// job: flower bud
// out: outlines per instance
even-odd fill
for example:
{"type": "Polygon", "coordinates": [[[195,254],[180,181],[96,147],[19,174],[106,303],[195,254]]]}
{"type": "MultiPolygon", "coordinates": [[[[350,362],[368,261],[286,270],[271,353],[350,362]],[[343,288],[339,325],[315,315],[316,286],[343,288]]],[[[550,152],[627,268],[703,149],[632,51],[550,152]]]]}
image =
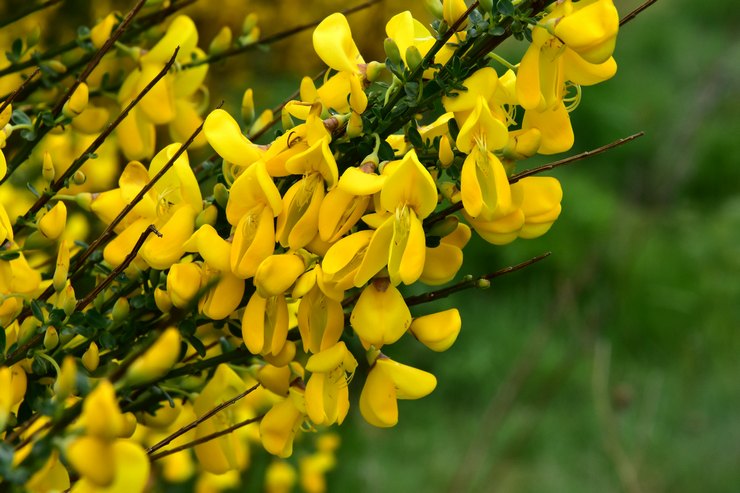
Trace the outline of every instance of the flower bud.
{"type": "Polygon", "coordinates": [[[248,127],[254,122],[255,116],[255,109],[253,97],[253,91],[251,88],[247,88],[243,95],[241,106],[241,114],[244,124],[248,127]]]}
{"type": "Polygon", "coordinates": [[[158,309],[164,313],[168,313],[172,307],[172,302],[168,292],[160,288],[156,288],[154,292],[154,297],[155,303],[158,309]]]}
{"type": "Polygon", "coordinates": [[[197,229],[204,225],[208,225],[212,226],[216,224],[218,214],[218,210],[212,203],[197,215],[195,223],[195,228],[197,229]]]}
{"type": "Polygon", "coordinates": [[[60,242],[52,283],[56,292],[59,293],[65,288],[69,269],[70,259],[69,249],[65,240],[60,242]]]}
{"type": "Polygon", "coordinates": [[[51,60],[44,62],[44,63],[48,68],[57,73],[61,74],[66,73],[67,69],[67,67],[61,62],[57,60],[51,60]]]}
{"type": "Polygon", "coordinates": [[[229,197],[229,191],[224,184],[218,183],[214,186],[213,191],[214,197],[218,205],[225,209],[228,203],[229,197]]]}
{"type": "Polygon", "coordinates": [[[83,112],[87,106],[89,93],[87,84],[83,82],[77,86],[67,102],[65,104],[63,108],[63,114],[70,118],[74,118],[83,112]]]}
{"type": "Polygon", "coordinates": [[[490,280],[484,278],[476,281],[476,287],[480,289],[486,289],[490,288],[491,284],[490,280]]]}
{"type": "Polygon", "coordinates": [[[439,159],[441,163],[443,168],[448,168],[453,162],[455,157],[451,145],[449,138],[445,135],[443,135],[440,140],[439,145],[439,159]]]}
{"type": "Polygon", "coordinates": [[[3,133],[5,133],[4,128],[9,122],[12,114],[12,104],[8,104],[6,108],[0,114],[0,129],[3,129],[3,133]]]}
{"type": "Polygon", "coordinates": [[[62,234],[66,225],[67,212],[65,204],[59,200],[51,210],[38,220],[38,229],[46,238],[54,240],[62,234]]]}
{"type": "Polygon", "coordinates": [[[201,269],[197,264],[191,263],[177,263],[172,265],[167,276],[167,290],[173,305],[179,308],[185,308],[195,297],[200,289],[202,280],[201,269]]]}
{"type": "Polygon", "coordinates": [[[25,342],[33,336],[41,325],[41,321],[32,316],[29,316],[23,320],[23,321],[20,325],[18,335],[18,343],[21,344],[25,342]]]}
{"type": "Polygon", "coordinates": [[[90,38],[93,45],[98,50],[107,40],[109,38],[114,26],[117,22],[115,14],[111,13],[92,28],[90,32],[90,38]]]}
{"type": "Polygon", "coordinates": [[[55,174],[55,170],[51,156],[51,155],[48,151],[44,153],[42,165],[42,176],[44,180],[48,183],[54,182],[55,174]]]}
{"type": "Polygon", "coordinates": [[[208,51],[209,55],[214,55],[222,53],[230,48],[232,41],[232,34],[231,29],[227,26],[223,26],[216,36],[214,37],[209,46],[209,50],[208,51]]]}
{"type": "Polygon", "coordinates": [[[81,359],[84,367],[90,372],[94,372],[98,367],[100,359],[99,358],[99,352],[97,344],[95,342],[91,342],[90,346],[83,355],[81,359]]]}
{"type": "Polygon", "coordinates": [[[81,170],[77,170],[73,175],[72,178],[72,182],[76,185],[83,185],[86,181],[86,175],[81,170]]]}
{"type": "Polygon", "coordinates": [[[57,294],[56,302],[55,307],[63,310],[66,315],[71,315],[75,310],[77,301],[75,295],[74,289],[68,281],[67,281],[64,288],[59,292],[57,294]]]}
{"type": "Polygon", "coordinates": [[[135,360],[129,368],[126,375],[126,381],[131,385],[158,379],[166,374],[178,360],[180,353],[180,343],[181,339],[179,331],[173,327],[166,329],[150,348],[141,356],[135,360]]]}
{"type": "Polygon", "coordinates": [[[250,34],[257,25],[258,17],[256,13],[249,13],[245,18],[242,25],[242,34],[246,35],[250,34]]]}
{"type": "Polygon", "coordinates": [[[384,50],[387,57],[394,65],[402,66],[403,62],[401,57],[399,48],[395,41],[390,38],[386,38],[384,42],[384,50]]]}
{"type": "Polygon", "coordinates": [[[118,323],[124,321],[128,316],[130,312],[130,305],[127,298],[121,296],[115,303],[112,309],[111,315],[114,322],[118,323]]]}
{"type": "Polygon", "coordinates": [[[75,358],[69,355],[66,355],[62,362],[59,373],[53,387],[54,392],[58,400],[62,400],[75,392],[77,369],[75,358]]]}
{"type": "Polygon", "coordinates": [[[46,330],[44,337],[43,342],[45,349],[50,350],[54,349],[59,343],[59,336],[57,330],[53,326],[49,326],[46,330]]]}
{"type": "Polygon", "coordinates": [[[367,81],[372,82],[378,79],[383,72],[387,67],[383,64],[375,61],[371,61],[366,65],[365,74],[367,81]]]}
{"type": "Polygon", "coordinates": [[[405,54],[406,56],[406,63],[409,70],[413,71],[422,64],[423,58],[418,48],[414,45],[410,45],[407,49],[405,54]]]}
{"type": "Polygon", "coordinates": [[[443,19],[443,8],[441,0],[424,0],[424,6],[428,13],[432,15],[435,18],[440,20],[443,19]]]}

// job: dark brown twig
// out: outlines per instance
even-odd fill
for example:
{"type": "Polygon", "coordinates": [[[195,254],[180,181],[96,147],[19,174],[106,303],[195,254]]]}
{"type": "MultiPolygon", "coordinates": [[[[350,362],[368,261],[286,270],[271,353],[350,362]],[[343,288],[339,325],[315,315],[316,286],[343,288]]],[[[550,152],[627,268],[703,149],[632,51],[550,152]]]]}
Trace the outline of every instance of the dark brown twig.
{"type": "Polygon", "coordinates": [[[258,383],[243,392],[228,400],[216,406],[206,413],[188,424],[182,427],[146,450],[149,455],[165,446],[180,436],[186,433],[222,410],[234,404],[258,388],[261,385],[258,383]]]}
{"type": "Polygon", "coordinates": [[[451,286],[422,294],[405,298],[407,306],[411,306],[431,302],[448,296],[456,292],[476,287],[477,283],[482,280],[490,280],[522,269],[540,261],[549,256],[552,252],[546,252],[521,263],[511,266],[474,278],[461,281],[451,286]]]}
{"type": "Polygon", "coordinates": [[[132,9],[128,12],[126,16],[88,63],[64,95],[57,103],[52,110],[52,113],[55,118],[61,113],[64,105],[72,95],[80,84],[85,82],[87,78],[99,63],[104,56],[121,36],[125,31],[135,16],[143,6],[146,0],[138,0],[132,9]]]}
{"type": "MultiPolygon", "coordinates": [[[[166,75],[170,68],[174,64],[179,48],[178,46],[170,59],[159,72],[126,107],[118,116],[114,121],[109,124],[77,159],[76,159],[59,179],[50,184],[49,190],[40,197],[24,215],[22,219],[27,220],[38,211],[52,198],[54,193],[64,187],[67,181],[95,152],[104,142],[113,131],[126,117],[129,113],[154,86],[166,75]]],[[[23,229],[26,221],[18,221],[21,225],[17,233],[23,229]]]]}
{"type": "Polygon", "coordinates": [[[97,295],[101,292],[117,277],[126,269],[135,258],[150,234],[154,233],[157,237],[162,237],[162,234],[156,229],[154,225],[149,225],[141,235],[135,244],[132,250],[126,257],[122,263],[118,266],[99,284],[84,298],[78,302],[74,310],[81,311],[90,303],[94,300],[97,295]]]}
{"type": "MultiPolygon", "coordinates": [[[[88,247],[77,259],[74,266],[70,271],[72,273],[76,272],[90,255],[105,241],[113,234],[114,230],[120,223],[164,175],[168,171],[169,171],[177,160],[189,147],[202,130],[203,124],[202,122],[178,149],[157,174],[148,181],[131,201],[126,205],[106,228],[88,247]]],[[[216,107],[219,108],[223,105],[223,101],[216,107]]]]}
{"type": "Polygon", "coordinates": [[[165,457],[188,449],[230,433],[238,429],[253,423],[258,422],[264,417],[264,415],[260,415],[253,418],[247,419],[228,427],[223,430],[206,435],[200,438],[186,443],[177,447],[163,451],[159,453],[150,456],[150,461],[155,461],[165,457]]]}
{"type": "Polygon", "coordinates": [[[7,97],[0,106],[0,115],[28,85],[36,75],[40,73],[40,68],[37,68],[22,82],[20,86],[7,97]]]}
{"type": "Polygon", "coordinates": [[[644,130],[640,132],[588,151],[541,166],[523,171],[514,175],[509,178],[509,183],[513,184],[524,178],[568,164],[582,160],[592,156],[600,154],[629,142],[645,135],[644,130]]]}
{"type": "Polygon", "coordinates": [[[632,20],[643,11],[658,1],[656,0],[648,0],[636,8],[619,21],[619,25],[622,26],[628,22],[632,20]]]}

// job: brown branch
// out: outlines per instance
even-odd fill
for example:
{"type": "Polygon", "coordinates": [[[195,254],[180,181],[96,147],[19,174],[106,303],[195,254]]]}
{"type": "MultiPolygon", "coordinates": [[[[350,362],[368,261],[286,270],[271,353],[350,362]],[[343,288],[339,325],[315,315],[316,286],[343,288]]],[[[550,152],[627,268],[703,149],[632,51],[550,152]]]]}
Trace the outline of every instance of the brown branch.
{"type": "MultiPolygon", "coordinates": [[[[25,223],[30,217],[41,209],[51,198],[53,194],[65,186],[65,182],[77,171],[104,142],[117,126],[127,117],[129,113],[154,86],[166,75],[170,68],[174,64],[179,48],[174,51],[172,56],[160,71],[125,108],[114,121],[109,124],[106,128],[70,166],[60,178],[51,184],[48,191],[41,196],[23,216],[24,221],[18,221],[21,225],[19,229],[15,234],[17,234],[25,227],[25,223]]],[[[10,175],[10,170],[6,178],[10,175]]]]}
{"type": "Polygon", "coordinates": [[[600,154],[629,142],[645,135],[644,130],[637,133],[610,143],[600,147],[544,165],[517,173],[509,178],[509,183],[513,184],[526,177],[550,170],[568,164],[582,160],[592,156],[600,154]]]}
{"type": "Polygon", "coordinates": [[[97,285],[86,297],[79,301],[75,307],[75,311],[81,311],[90,303],[94,300],[97,295],[110,285],[112,281],[126,269],[135,258],[150,234],[154,233],[158,238],[163,236],[151,223],[140,236],[130,253],[126,257],[122,263],[117,267],[105,278],[103,282],[97,285]]]}
{"type": "MultiPolygon", "coordinates": [[[[162,168],[137,194],[119,213],[100,235],[87,248],[78,258],[70,272],[74,273],[79,269],[87,258],[105,241],[113,234],[114,230],[120,223],[164,175],[173,166],[176,161],[189,147],[202,130],[204,123],[201,123],[173,155],[162,168]]],[[[216,107],[219,108],[223,105],[223,101],[216,107]]]]}
{"type": "Polygon", "coordinates": [[[52,113],[55,118],[61,113],[64,105],[72,95],[80,84],[85,82],[88,77],[100,62],[102,58],[110,49],[125,31],[135,16],[143,6],[146,0],[138,0],[134,7],[130,10],[126,16],[88,63],[83,70],[64,95],[57,103],[52,110],[52,113]]]}
{"type": "Polygon", "coordinates": [[[476,287],[477,283],[482,280],[490,280],[522,269],[540,261],[549,256],[552,252],[546,252],[521,263],[501,269],[497,271],[480,276],[476,278],[464,280],[448,287],[414,296],[405,298],[407,306],[411,306],[431,302],[448,296],[456,292],[476,287]]]}
{"type": "Polygon", "coordinates": [[[155,461],[165,457],[194,447],[200,444],[205,443],[214,439],[230,433],[238,429],[261,420],[265,415],[260,415],[254,418],[247,419],[228,427],[223,430],[206,435],[200,438],[186,443],[180,446],[170,449],[161,452],[150,456],[150,461],[155,461]]]}
{"type": "Polygon", "coordinates": [[[646,0],[645,2],[636,8],[620,20],[619,25],[622,26],[628,22],[632,20],[643,11],[658,1],[656,0],[646,0]]]}
{"type": "MultiPolygon", "coordinates": [[[[425,68],[429,66],[438,52],[444,47],[447,42],[458,30],[466,20],[472,11],[478,7],[479,1],[475,0],[468,8],[442,36],[438,38],[423,58],[421,63],[411,71],[408,80],[415,80],[421,77],[425,68]]],[[[381,116],[385,117],[389,115],[393,108],[401,98],[405,96],[405,92],[399,89],[381,109],[381,116]]]]}
{"type": "Polygon", "coordinates": [[[258,388],[261,385],[258,383],[232,398],[216,406],[206,413],[188,424],[182,427],[146,450],[147,454],[151,455],[154,452],[165,446],[180,436],[181,436],[224,409],[234,404],[258,388]]]}
{"type": "MultiPolygon", "coordinates": [[[[315,27],[323,21],[322,18],[286,30],[241,46],[236,46],[220,53],[186,63],[181,66],[182,69],[187,69],[206,64],[211,64],[232,56],[240,54],[262,45],[271,44],[289,37],[298,33],[315,27]]],[[[342,14],[347,15],[358,12],[378,3],[383,0],[369,0],[362,4],[340,11],[342,14]]]]}
{"type": "Polygon", "coordinates": [[[28,85],[35,76],[40,73],[40,68],[38,68],[28,76],[17,89],[10,94],[3,102],[0,106],[0,115],[28,85]]]}

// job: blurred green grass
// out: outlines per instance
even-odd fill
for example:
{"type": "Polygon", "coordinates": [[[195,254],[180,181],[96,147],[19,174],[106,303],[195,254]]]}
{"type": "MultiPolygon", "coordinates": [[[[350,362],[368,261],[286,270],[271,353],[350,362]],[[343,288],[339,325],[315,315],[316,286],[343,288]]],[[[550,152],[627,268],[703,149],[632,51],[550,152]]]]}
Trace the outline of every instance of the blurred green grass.
{"type": "MultiPolygon", "coordinates": [[[[423,401],[401,402],[399,426],[380,431],[364,424],[355,407],[343,432],[338,468],[329,475],[330,491],[394,492],[413,491],[438,492],[493,491],[516,492],[735,492],[740,478],[740,398],[736,381],[740,371],[740,262],[739,129],[740,41],[727,13],[734,5],[727,1],[706,3],[660,1],[622,29],[616,55],[620,68],[616,78],[600,86],[585,88],[583,102],[573,115],[577,153],[644,129],[646,136],[621,148],[552,173],[561,180],[565,193],[562,215],[549,234],[539,239],[496,248],[477,240],[467,254],[462,273],[488,272],[550,250],[552,257],[521,272],[498,279],[488,291],[467,292],[434,307],[459,306],[464,328],[455,346],[444,354],[431,354],[410,340],[388,349],[405,362],[433,372],[438,378],[438,389],[423,401]]],[[[623,15],[639,2],[616,2],[623,15]]]]}

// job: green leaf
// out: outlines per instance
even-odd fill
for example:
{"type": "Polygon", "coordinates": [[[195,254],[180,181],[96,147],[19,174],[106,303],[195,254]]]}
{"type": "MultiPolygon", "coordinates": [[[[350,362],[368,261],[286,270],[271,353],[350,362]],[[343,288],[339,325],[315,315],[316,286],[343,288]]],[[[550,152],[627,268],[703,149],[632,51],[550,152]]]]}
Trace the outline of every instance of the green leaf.
{"type": "Polygon", "coordinates": [[[498,12],[502,15],[506,16],[510,16],[514,14],[515,9],[512,0],[499,0],[496,7],[498,12]]]}
{"type": "Polygon", "coordinates": [[[41,303],[37,300],[32,300],[30,304],[30,306],[33,316],[37,319],[42,322],[44,322],[44,316],[42,310],[41,303]]]}

